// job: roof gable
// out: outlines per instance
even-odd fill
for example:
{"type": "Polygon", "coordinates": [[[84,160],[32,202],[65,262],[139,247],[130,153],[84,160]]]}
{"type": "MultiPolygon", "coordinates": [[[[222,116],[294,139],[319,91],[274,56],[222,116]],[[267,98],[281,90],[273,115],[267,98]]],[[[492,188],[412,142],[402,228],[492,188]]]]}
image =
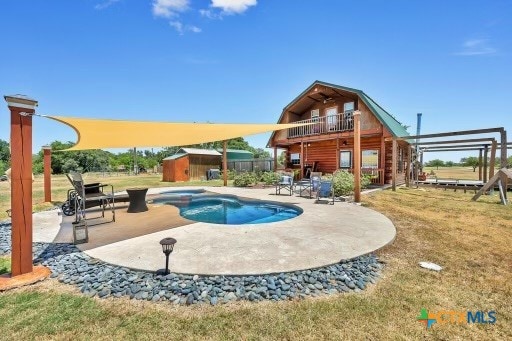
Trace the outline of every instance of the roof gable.
{"type": "MultiPolygon", "coordinates": [[[[409,135],[405,127],[392,115],[385,110],[370,97],[361,90],[329,83],[316,80],[306,89],[294,99],[284,108],[278,121],[281,122],[284,114],[287,110],[310,92],[315,86],[319,85],[336,89],[356,94],[365,104],[374,115],[393,136],[400,137],[409,135]]],[[[275,136],[275,132],[273,132],[269,141],[275,136]]]]}

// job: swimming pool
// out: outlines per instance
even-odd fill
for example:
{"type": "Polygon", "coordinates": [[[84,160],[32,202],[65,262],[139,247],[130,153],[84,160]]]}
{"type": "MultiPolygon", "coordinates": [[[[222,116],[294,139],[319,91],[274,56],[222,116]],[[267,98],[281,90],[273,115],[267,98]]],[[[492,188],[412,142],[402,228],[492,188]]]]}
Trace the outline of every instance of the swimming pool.
{"type": "Polygon", "coordinates": [[[290,219],[302,214],[303,210],[296,206],[267,201],[255,200],[246,200],[230,195],[212,195],[200,194],[198,195],[183,195],[172,198],[164,198],[162,203],[174,205],[178,207],[180,211],[180,215],[185,218],[196,221],[219,224],[259,224],[280,221],[290,219]]]}

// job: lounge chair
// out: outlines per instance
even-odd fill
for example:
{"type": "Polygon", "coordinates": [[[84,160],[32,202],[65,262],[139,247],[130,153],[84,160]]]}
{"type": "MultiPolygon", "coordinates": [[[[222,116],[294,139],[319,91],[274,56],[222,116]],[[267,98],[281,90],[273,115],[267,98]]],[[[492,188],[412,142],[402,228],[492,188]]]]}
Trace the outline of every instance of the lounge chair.
{"type": "Polygon", "coordinates": [[[290,197],[293,193],[293,189],[294,185],[293,180],[293,176],[291,175],[282,175],[279,181],[275,184],[276,188],[276,195],[280,194],[281,190],[283,189],[289,192],[290,197]]]}
{"type": "Polygon", "coordinates": [[[334,204],[334,194],[333,185],[332,181],[320,181],[319,187],[317,193],[316,202],[318,202],[320,198],[328,198],[330,204],[334,204]]]}
{"type": "Polygon", "coordinates": [[[115,221],[115,208],[114,189],[112,185],[97,183],[85,184],[80,173],[73,172],[66,175],[74,188],[68,192],[68,202],[63,205],[63,212],[64,210],[64,205],[68,204],[69,212],[74,210],[75,218],[75,223],[81,222],[90,219],[94,219],[99,217],[89,218],[86,217],[86,209],[97,206],[101,206],[101,218],[105,217],[105,209],[108,208],[112,211],[112,221],[115,221]],[[72,204],[74,208],[70,208],[72,204]]]}

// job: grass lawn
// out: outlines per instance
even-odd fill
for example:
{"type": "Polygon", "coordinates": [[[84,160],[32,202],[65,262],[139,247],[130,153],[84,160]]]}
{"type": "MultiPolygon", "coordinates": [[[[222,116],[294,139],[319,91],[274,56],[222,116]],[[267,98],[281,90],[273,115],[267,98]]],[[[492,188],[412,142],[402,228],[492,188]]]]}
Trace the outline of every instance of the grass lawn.
{"type": "Polygon", "coordinates": [[[0,257],[0,275],[7,273],[9,273],[11,269],[11,265],[10,258],[6,257],[0,257]]]}
{"type": "MultiPolygon", "coordinates": [[[[474,203],[470,199],[473,194],[431,189],[398,189],[397,192],[381,191],[363,197],[364,204],[388,216],[397,228],[397,237],[394,243],[379,251],[379,255],[386,263],[381,280],[361,293],[333,295],[299,301],[254,303],[244,302],[218,306],[175,306],[167,302],[155,303],[117,299],[100,300],[87,298],[78,293],[75,288],[50,280],[32,286],[0,294],[0,321],[1,339],[36,339],[41,338],[74,339],[179,339],[344,339],[401,340],[430,338],[443,339],[470,339],[503,340],[512,338],[512,254],[510,244],[512,237],[512,206],[500,206],[498,197],[485,197],[474,203]],[[436,324],[428,330],[416,320],[422,307],[432,312],[446,310],[468,311],[497,311],[496,325],[473,324],[469,325],[436,324]],[[445,268],[439,273],[419,268],[418,261],[432,261],[445,268]]],[[[336,209],[336,204],[325,209],[336,209]]]]}
{"type": "MultiPolygon", "coordinates": [[[[440,166],[438,170],[437,167],[424,167],[423,171],[429,174],[432,172],[434,172],[438,179],[449,179],[472,180],[478,180],[479,172],[477,167],[475,172],[473,171],[473,167],[466,167],[458,166],[456,167],[441,167],[440,166]]],[[[495,167],[495,171],[499,170],[499,167],[495,167]]],[[[489,169],[488,172],[489,175],[489,169]]]]}

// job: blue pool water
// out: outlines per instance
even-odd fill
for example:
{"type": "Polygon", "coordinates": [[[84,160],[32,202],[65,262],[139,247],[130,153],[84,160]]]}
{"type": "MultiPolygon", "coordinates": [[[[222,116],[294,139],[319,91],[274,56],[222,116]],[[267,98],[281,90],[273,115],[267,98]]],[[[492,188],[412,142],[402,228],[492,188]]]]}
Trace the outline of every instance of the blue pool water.
{"type": "Polygon", "coordinates": [[[283,205],[278,203],[255,200],[247,201],[234,196],[214,195],[182,195],[175,199],[171,198],[164,199],[166,204],[171,204],[177,206],[180,211],[180,215],[188,219],[196,221],[219,224],[257,224],[273,222],[285,220],[296,217],[302,213],[302,209],[289,205],[283,205]]]}
{"type": "Polygon", "coordinates": [[[206,191],[203,189],[189,189],[187,190],[175,190],[163,192],[160,194],[165,195],[179,196],[188,195],[195,195],[204,193],[206,191]]]}

